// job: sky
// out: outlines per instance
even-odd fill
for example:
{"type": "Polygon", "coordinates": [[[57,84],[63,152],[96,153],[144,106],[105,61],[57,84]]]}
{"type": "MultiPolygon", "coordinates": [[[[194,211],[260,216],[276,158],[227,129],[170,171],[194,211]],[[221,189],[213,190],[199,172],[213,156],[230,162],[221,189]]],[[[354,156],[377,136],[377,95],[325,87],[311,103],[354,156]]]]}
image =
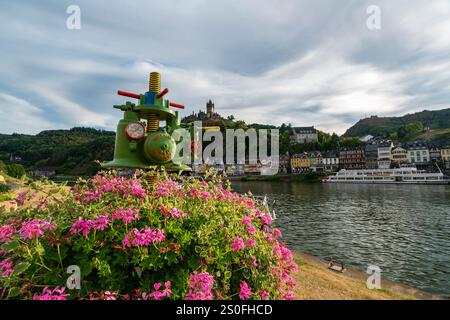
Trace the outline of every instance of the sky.
{"type": "Polygon", "coordinates": [[[204,108],[209,98],[215,102],[216,111],[225,117],[231,115],[246,122],[278,125],[290,123],[294,126],[314,126],[323,131],[341,134],[358,120],[372,115],[397,116],[424,110],[450,108],[450,0],[377,0],[291,1],[287,0],[211,1],[202,0],[66,1],[0,1],[0,133],[20,133],[35,134],[46,129],[67,129],[78,125],[113,130],[123,114],[112,105],[124,103],[127,99],[116,94],[117,89],[139,93],[146,92],[149,72],[158,70],[162,75],[162,86],[170,89],[168,99],[186,105],[183,116],[204,108]],[[71,15],[66,8],[76,4],[80,10],[80,29],[67,29],[67,20],[71,15]],[[378,15],[369,6],[376,6],[378,15]]]}

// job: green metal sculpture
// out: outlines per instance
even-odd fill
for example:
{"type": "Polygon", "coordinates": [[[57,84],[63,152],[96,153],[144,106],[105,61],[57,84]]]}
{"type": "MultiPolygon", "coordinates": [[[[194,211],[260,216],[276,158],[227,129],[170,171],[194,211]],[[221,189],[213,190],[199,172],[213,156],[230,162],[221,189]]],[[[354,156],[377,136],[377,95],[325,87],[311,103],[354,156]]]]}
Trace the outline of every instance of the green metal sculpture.
{"type": "Polygon", "coordinates": [[[171,136],[174,130],[180,127],[180,117],[178,111],[171,110],[169,107],[185,108],[179,104],[170,102],[162,98],[170,91],[167,88],[161,91],[160,73],[154,72],[150,73],[149,90],[144,94],[136,94],[118,90],[118,94],[140,100],[138,106],[128,101],[123,105],[116,105],[113,107],[123,111],[124,115],[118,124],[116,134],[114,157],[112,161],[102,163],[102,167],[109,168],[159,169],[171,171],[189,171],[192,169],[185,165],[172,163],[175,155],[176,145],[175,141],[171,136]],[[160,129],[159,124],[160,120],[166,122],[165,128],[160,129]]]}

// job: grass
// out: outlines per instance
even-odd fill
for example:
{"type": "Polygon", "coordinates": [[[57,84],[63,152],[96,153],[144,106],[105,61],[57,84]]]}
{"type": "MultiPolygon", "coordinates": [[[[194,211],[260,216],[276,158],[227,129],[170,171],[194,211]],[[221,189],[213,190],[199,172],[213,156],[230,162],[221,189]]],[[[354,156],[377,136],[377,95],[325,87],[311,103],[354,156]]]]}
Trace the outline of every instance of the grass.
{"type": "Polygon", "coordinates": [[[325,267],[306,262],[303,260],[296,258],[300,270],[294,275],[297,282],[297,287],[295,293],[295,298],[299,300],[407,300],[414,299],[414,297],[404,295],[387,289],[373,290],[368,289],[365,282],[358,279],[354,279],[344,274],[340,274],[327,269],[325,267]]]}

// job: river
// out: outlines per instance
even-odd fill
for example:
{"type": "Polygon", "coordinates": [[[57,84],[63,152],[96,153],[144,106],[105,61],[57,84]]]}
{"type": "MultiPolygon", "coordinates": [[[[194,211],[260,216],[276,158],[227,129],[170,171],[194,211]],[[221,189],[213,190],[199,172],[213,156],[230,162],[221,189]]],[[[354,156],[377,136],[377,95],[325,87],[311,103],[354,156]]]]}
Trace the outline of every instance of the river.
{"type": "Polygon", "coordinates": [[[235,191],[242,193],[249,191],[256,195],[267,195],[270,201],[276,201],[272,206],[277,216],[276,225],[283,233],[285,241],[290,248],[325,259],[332,258],[364,272],[370,264],[381,268],[383,277],[406,284],[425,291],[443,296],[450,296],[450,186],[428,185],[397,185],[297,183],[293,182],[233,181],[232,186],[235,191]]]}

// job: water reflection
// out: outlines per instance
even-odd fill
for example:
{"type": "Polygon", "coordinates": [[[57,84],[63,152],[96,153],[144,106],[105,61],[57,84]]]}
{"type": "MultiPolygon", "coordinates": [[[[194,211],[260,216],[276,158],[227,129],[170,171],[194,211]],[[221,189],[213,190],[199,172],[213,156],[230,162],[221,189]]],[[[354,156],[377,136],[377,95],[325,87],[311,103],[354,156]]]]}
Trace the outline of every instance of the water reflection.
{"type": "Polygon", "coordinates": [[[446,186],[344,184],[311,184],[272,182],[233,182],[233,188],[240,193],[250,191],[257,195],[266,195],[275,202],[274,207],[277,213],[277,225],[283,231],[285,240],[291,248],[323,258],[334,258],[365,271],[369,263],[380,266],[384,276],[430,292],[447,296],[450,292],[450,187],[446,186]]]}

